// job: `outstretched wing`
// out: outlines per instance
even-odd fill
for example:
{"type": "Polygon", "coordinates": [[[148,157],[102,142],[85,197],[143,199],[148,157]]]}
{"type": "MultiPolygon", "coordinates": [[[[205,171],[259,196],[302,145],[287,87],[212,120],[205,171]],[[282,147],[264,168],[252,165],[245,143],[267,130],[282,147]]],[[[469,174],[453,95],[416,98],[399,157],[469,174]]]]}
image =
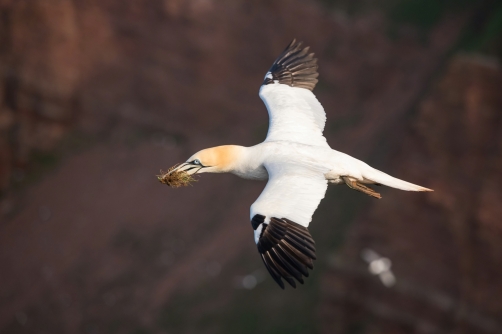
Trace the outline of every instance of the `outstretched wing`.
{"type": "Polygon", "coordinates": [[[318,81],[317,60],[314,56],[314,53],[308,53],[309,47],[302,48],[302,42],[297,42],[295,38],[292,41],[275,61],[265,77],[263,85],[265,85],[276,82],[293,87],[298,87],[307,89],[312,91],[318,81]]]}
{"type": "Polygon", "coordinates": [[[269,176],[269,180],[264,190],[251,207],[251,223],[254,230],[256,244],[263,261],[270,274],[279,285],[284,289],[283,278],[296,289],[295,279],[303,285],[303,276],[308,277],[308,269],[313,269],[313,262],[316,258],[315,253],[315,243],[307,228],[315,211],[325,194],[327,183],[322,173],[317,173],[301,167],[289,168],[277,165],[266,165],[269,176]]]}
{"type": "Polygon", "coordinates": [[[266,75],[259,94],[268,109],[270,121],[266,141],[272,141],[283,140],[319,146],[328,146],[326,140],[322,134],[326,119],[324,109],[312,92],[318,80],[317,61],[313,53],[308,53],[309,47],[302,48],[302,43],[293,40],[276,60],[266,75]]]}

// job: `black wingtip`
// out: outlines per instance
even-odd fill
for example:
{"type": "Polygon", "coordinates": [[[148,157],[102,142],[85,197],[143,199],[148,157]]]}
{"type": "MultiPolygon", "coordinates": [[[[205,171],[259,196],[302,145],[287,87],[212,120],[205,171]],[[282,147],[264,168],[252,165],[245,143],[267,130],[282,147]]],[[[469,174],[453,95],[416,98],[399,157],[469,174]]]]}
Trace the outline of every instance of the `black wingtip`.
{"type": "Polygon", "coordinates": [[[296,281],[304,285],[303,276],[309,277],[308,268],[313,269],[313,261],[315,258],[315,251],[314,242],[307,228],[292,221],[285,219],[280,219],[272,217],[268,224],[264,224],[263,230],[257,245],[263,261],[272,278],[284,289],[284,284],[283,279],[294,288],[296,288],[296,281]]]}
{"type": "Polygon", "coordinates": [[[318,73],[317,70],[317,59],[313,57],[315,53],[308,53],[309,47],[302,48],[303,42],[297,42],[296,38],[294,38],[276,60],[273,64],[269,71],[271,77],[267,75],[264,80],[263,85],[277,83],[289,85],[289,86],[303,88],[313,90],[317,82],[318,73]]]}
{"type": "Polygon", "coordinates": [[[273,269],[268,264],[264,254],[262,254],[262,260],[267,270],[277,284],[284,290],[285,288],[285,286],[279,274],[273,269]]]}

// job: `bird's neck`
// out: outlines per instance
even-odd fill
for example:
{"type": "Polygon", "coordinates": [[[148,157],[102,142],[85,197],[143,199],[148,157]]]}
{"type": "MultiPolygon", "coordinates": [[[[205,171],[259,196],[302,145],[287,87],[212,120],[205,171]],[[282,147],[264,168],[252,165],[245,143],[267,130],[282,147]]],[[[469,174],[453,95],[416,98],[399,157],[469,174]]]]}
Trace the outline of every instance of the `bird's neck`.
{"type": "Polygon", "coordinates": [[[268,174],[266,170],[263,165],[263,157],[261,147],[260,145],[249,147],[245,147],[239,146],[236,150],[238,154],[228,170],[228,172],[232,173],[240,177],[247,179],[261,180],[265,180],[268,178],[268,174]]]}

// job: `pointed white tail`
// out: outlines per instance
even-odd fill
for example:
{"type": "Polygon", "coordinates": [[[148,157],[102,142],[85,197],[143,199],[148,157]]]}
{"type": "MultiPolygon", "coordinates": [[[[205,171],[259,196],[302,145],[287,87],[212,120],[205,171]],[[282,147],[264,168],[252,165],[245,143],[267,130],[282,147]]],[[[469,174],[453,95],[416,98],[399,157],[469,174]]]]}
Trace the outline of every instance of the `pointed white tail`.
{"type": "Polygon", "coordinates": [[[369,168],[364,171],[363,175],[364,179],[377,183],[391,187],[407,191],[433,191],[433,190],[414,184],[398,179],[378,170],[368,166],[369,168]]]}

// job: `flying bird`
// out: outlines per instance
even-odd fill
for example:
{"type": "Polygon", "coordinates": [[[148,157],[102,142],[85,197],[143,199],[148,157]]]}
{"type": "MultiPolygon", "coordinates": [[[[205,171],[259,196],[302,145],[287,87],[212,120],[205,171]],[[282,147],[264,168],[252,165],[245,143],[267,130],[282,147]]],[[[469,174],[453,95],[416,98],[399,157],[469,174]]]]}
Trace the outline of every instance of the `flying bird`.
{"type": "Polygon", "coordinates": [[[324,197],[328,184],[342,184],[376,198],[381,198],[379,193],[367,186],[368,184],[383,185],[407,191],[433,191],[429,189],[393,177],[370,166],[364,162],[331,148],[323,135],[326,117],[323,107],[312,92],[318,80],[317,60],[307,47],[302,47],[302,43],[293,40],[274,62],[266,74],[258,94],[265,104],[269,114],[269,128],[265,142],[249,147],[227,145],[204,149],[191,156],[186,162],[172,168],[159,181],[172,185],[169,180],[189,179],[193,174],[210,173],[232,173],[245,179],[268,180],[264,190],[250,208],[250,221],[258,251],[269,273],[283,290],[285,286],[283,279],[296,289],[296,281],[303,284],[316,257],[315,243],[308,229],[313,214],[324,197]]]}

